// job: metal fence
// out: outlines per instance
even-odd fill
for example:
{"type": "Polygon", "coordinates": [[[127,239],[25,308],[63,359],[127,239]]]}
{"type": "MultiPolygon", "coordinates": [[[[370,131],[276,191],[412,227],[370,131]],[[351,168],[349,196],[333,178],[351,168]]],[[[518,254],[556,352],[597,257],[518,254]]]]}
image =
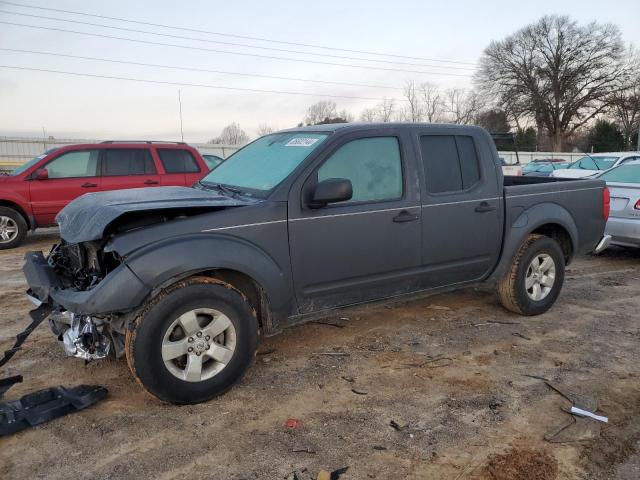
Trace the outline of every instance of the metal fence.
{"type": "MultiPolygon", "coordinates": [[[[88,144],[99,143],[103,140],[89,139],[61,139],[50,137],[48,139],[40,138],[16,137],[0,137],[0,170],[10,170],[39,155],[51,149],[74,144],[88,144]]],[[[239,146],[201,143],[189,144],[197,149],[203,154],[212,154],[225,158],[237,150],[239,146]]]]}
{"type": "MultiPolygon", "coordinates": [[[[0,170],[11,170],[32,158],[50,149],[72,144],[93,143],[98,143],[103,140],[87,139],[59,139],[51,137],[47,138],[7,137],[0,137],[0,170]]],[[[570,161],[574,161],[585,155],[581,153],[528,152],[519,152],[519,159],[523,165],[535,159],[555,158],[570,161]]],[[[204,154],[211,154],[226,158],[238,149],[239,146],[202,143],[189,144],[204,154]]],[[[507,151],[498,152],[508,165],[516,162],[515,152],[507,151]]]]}

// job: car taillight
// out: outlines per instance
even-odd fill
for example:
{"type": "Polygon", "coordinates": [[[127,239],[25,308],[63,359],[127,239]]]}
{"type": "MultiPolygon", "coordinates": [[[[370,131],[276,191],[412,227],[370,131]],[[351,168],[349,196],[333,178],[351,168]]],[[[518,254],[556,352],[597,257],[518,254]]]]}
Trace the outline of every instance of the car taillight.
{"type": "Polygon", "coordinates": [[[634,209],[639,210],[640,210],[640,200],[638,200],[634,206],[634,209]]]}
{"type": "Polygon", "coordinates": [[[603,203],[602,215],[605,220],[608,220],[610,212],[610,193],[608,188],[604,187],[602,195],[603,203]]]}

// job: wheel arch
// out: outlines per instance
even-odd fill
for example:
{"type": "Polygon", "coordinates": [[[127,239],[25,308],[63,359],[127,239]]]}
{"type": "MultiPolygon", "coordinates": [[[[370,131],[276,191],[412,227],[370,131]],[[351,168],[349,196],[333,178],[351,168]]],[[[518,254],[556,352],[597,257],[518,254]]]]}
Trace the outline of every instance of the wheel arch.
{"type": "Polygon", "coordinates": [[[579,236],[577,227],[570,212],[559,204],[548,202],[544,202],[524,210],[520,209],[517,214],[510,218],[508,216],[505,223],[505,238],[501,258],[498,264],[488,279],[492,281],[498,280],[508,271],[519,248],[529,235],[534,234],[544,235],[558,242],[563,252],[566,266],[570,263],[574,254],[578,249],[579,236]]]}
{"type": "Polygon", "coordinates": [[[17,203],[9,200],[4,199],[0,199],[0,207],[10,208],[14,210],[21,215],[27,225],[28,228],[32,230],[35,229],[31,218],[27,214],[25,210],[17,203]]]}
{"type": "Polygon", "coordinates": [[[294,310],[291,279],[288,269],[280,266],[277,261],[256,245],[243,239],[217,234],[210,235],[196,235],[165,240],[146,247],[125,260],[130,269],[152,290],[152,295],[176,282],[192,276],[206,276],[218,279],[234,287],[244,295],[255,310],[262,330],[267,335],[277,330],[278,319],[288,316],[294,310]]]}

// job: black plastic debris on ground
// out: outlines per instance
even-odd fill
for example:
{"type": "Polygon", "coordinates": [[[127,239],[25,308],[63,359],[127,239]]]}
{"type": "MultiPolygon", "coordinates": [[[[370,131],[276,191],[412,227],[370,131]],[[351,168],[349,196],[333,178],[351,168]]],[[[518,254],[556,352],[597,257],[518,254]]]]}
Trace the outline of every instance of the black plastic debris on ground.
{"type": "Polygon", "coordinates": [[[4,402],[0,402],[0,437],[12,434],[33,426],[41,424],[76,411],[82,410],[97,403],[105,398],[108,392],[106,388],[99,386],[82,385],[71,388],[61,386],[44,389],[25,395],[18,400],[4,402]]]}

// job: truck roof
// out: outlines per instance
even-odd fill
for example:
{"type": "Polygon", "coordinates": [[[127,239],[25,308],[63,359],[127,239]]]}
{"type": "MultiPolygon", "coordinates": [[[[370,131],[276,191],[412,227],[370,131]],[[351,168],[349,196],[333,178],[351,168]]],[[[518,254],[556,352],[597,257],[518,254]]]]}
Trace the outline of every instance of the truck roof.
{"type": "Polygon", "coordinates": [[[282,130],[281,132],[330,132],[350,130],[361,130],[395,128],[407,128],[424,127],[455,130],[459,132],[484,130],[479,127],[470,125],[429,123],[390,122],[354,122],[350,123],[321,124],[306,126],[282,130]]]}

